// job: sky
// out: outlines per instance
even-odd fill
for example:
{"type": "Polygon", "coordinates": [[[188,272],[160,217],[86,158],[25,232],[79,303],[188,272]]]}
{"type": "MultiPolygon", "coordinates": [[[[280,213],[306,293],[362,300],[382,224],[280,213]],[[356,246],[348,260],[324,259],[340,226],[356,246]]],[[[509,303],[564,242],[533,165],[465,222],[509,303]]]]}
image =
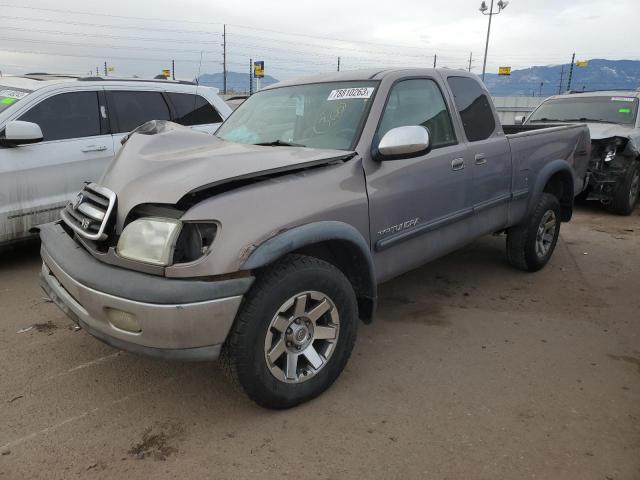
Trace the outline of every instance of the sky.
{"type": "MultiPolygon", "coordinates": [[[[2,23],[0,30],[0,70],[4,74],[19,74],[37,71],[80,74],[103,73],[105,60],[113,70],[109,75],[149,77],[158,74],[175,60],[176,78],[192,80],[199,73],[214,73],[222,70],[222,31],[226,23],[228,71],[248,71],[250,58],[265,61],[265,73],[280,79],[336,70],[339,56],[342,69],[395,66],[432,66],[435,54],[438,67],[468,68],[470,54],[472,71],[481,74],[488,20],[479,10],[480,0],[399,0],[392,2],[353,0],[294,1],[290,0],[201,1],[195,0],[166,1],[150,0],[91,2],[76,0],[36,1],[0,0],[2,23]]],[[[515,69],[536,65],[569,63],[574,51],[577,58],[640,59],[640,31],[636,28],[640,14],[640,0],[618,0],[614,2],[582,0],[511,0],[507,8],[493,18],[486,72],[497,72],[498,66],[510,66],[515,69]]]]}

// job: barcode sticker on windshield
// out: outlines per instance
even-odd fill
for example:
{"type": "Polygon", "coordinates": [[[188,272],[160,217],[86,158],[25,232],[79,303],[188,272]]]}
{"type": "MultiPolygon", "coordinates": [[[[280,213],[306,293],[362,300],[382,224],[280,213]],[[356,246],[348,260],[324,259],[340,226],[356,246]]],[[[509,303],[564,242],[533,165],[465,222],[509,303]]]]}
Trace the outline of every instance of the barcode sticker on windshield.
{"type": "Polygon", "coordinates": [[[635,98],[631,97],[613,97],[612,96],[611,101],[626,102],[633,102],[635,98]]]}
{"type": "Polygon", "coordinates": [[[327,99],[329,101],[347,99],[366,99],[370,98],[374,90],[374,87],[358,87],[354,88],[349,88],[332,90],[327,99]]]}
{"type": "Polygon", "coordinates": [[[28,93],[14,90],[0,90],[0,97],[12,98],[16,99],[20,99],[27,95],[27,94],[28,93]]]}

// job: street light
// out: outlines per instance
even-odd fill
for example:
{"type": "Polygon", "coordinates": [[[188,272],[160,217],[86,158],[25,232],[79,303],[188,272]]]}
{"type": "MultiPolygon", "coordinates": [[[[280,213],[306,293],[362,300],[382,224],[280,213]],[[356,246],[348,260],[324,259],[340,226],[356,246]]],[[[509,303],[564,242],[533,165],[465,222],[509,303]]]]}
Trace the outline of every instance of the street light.
{"type": "Polygon", "coordinates": [[[487,7],[485,0],[481,2],[480,11],[483,15],[489,16],[488,28],[487,33],[485,49],[484,57],[482,75],[482,79],[484,83],[485,76],[487,56],[492,16],[498,14],[508,6],[509,2],[507,1],[499,0],[497,3],[498,10],[494,12],[494,0],[491,0],[490,7],[487,7]]]}

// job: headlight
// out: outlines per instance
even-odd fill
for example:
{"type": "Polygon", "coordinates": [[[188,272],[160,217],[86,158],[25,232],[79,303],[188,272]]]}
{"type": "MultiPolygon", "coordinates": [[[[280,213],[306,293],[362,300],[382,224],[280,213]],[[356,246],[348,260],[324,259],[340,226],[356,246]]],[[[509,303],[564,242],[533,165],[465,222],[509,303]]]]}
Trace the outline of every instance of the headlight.
{"type": "Polygon", "coordinates": [[[116,251],[121,257],[150,264],[166,266],[171,263],[177,239],[183,224],[178,220],[153,217],[147,217],[138,219],[128,224],[124,229],[119,239],[116,251]]]}

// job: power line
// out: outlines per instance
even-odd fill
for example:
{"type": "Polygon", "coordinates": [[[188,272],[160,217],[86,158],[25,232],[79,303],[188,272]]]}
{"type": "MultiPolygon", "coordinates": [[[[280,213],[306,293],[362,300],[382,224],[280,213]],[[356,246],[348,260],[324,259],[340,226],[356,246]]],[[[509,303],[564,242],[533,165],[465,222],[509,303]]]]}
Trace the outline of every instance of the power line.
{"type": "MultiPolygon", "coordinates": [[[[7,7],[40,11],[54,12],[56,13],[75,14],[107,17],[111,18],[124,19],[130,20],[130,19],[150,21],[156,21],[176,23],[176,19],[165,19],[150,17],[142,17],[126,16],[110,14],[90,12],[85,12],[73,10],[57,9],[19,5],[4,3],[0,3],[0,7],[7,7]]],[[[224,25],[221,23],[185,20],[179,20],[180,23],[187,23],[207,25],[224,25]]]]}

